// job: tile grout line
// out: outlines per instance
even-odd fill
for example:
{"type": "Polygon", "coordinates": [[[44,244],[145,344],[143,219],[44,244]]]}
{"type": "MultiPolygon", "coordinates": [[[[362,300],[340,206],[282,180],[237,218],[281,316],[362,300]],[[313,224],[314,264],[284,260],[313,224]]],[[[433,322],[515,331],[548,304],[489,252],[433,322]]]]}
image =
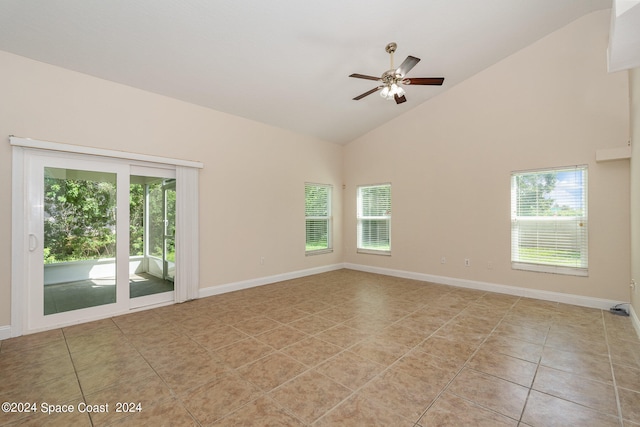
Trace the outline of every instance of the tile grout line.
{"type": "MultiPolygon", "coordinates": [[[[540,366],[553,370],[573,374],[558,368],[544,365],[542,365],[542,357],[540,357],[532,383],[530,391],[534,391],[573,404],[586,408],[603,415],[611,417],[616,417],[621,426],[625,426],[621,412],[618,396],[617,388],[614,380],[613,384],[614,392],[616,399],[616,403],[618,407],[618,415],[617,417],[609,413],[603,411],[575,401],[565,397],[561,397],[547,392],[533,389],[533,385],[537,376],[539,368],[540,366]]],[[[605,342],[607,342],[607,349],[610,367],[612,371],[612,378],[615,380],[610,352],[607,339],[608,335],[606,331],[606,324],[603,320],[603,325],[605,336],[605,342]]],[[[589,377],[582,374],[574,374],[580,377],[591,381],[595,381],[603,384],[607,384],[607,382],[589,377]]],[[[548,329],[543,346],[543,354],[547,344],[547,340],[552,326],[557,322],[554,320],[548,329]]],[[[606,310],[599,310],[602,320],[606,310]]],[[[551,346],[550,348],[554,349],[555,347],[551,346]]]]}
{"type": "MultiPolygon", "coordinates": [[[[418,424],[420,419],[423,417],[448,388],[464,369],[470,361],[477,353],[482,346],[490,337],[507,315],[520,300],[521,297],[518,298],[509,308],[501,318],[487,335],[472,353],[464,362],[461,367],[440,391],[419,417],[415,424],[418,424]]],[[[504,416],[506,415],[467,399],[452,392],[452,394],[466,401],[492,412],[504,416]]],[[[459,315],[472,304],[470,303],[452,318],[431,334],[430,336],[434,335],[442,328],[459,316],[459,315]]],[[[479,299],[488,294],[488,292],[484,292],[478,299],[479,299]]]]}
{"type": "Polygon", "coordinates": [[[613,360],[611,354],[611,347],[609,341],[609,335],[607,326],[604,315],[604,310],[601,310],[601,317],[604,328],[605,338],[605,342],[607,346],[607,354],[609,361],[612,376],[613,386],[616,402],[618,414],[618,421],[621,427],[624,427],[624,422],[620,400],[617,384],[615,373],[613,366],[613,360]]]}
{"type": "MultiPolygon", "coordinates": [[[[109,319],[111,319],[115,325],[118,330],[122,333],[125,338],[131,345],[137,353],[147,364],[167,388],[170,391],[172,398],[179,402],[182,407],[192,418],[195,423],[199,426],[201,426],[200,421],[193,415],[189,409],[184,406],[174,390],[167,384],[165,380],[156,369],[150,362],[140,351],[136,345],[131,341],[127,333],[119,326],[117,322],[113,321],[113,317],[109,319]]],[[[132,415],[129,415],[122,418],[124,419],[132,417],[132,415]]],[[[162,402],[162,400],[158,401],[160,402],[155,402],[155,404],[162,402]]],[[[187,338],[191,339],[190,337],[187,338]]]]}
{"type": "MultiPolygon", "coordinates": [[[[80,381],[76,365],[72,356],[66,334],[63,328],[59,328],[64,338],[65,342],[65,346],[67,347],[67,351],[73,367],[76,380],[82,396],[82,400],[86,405],[87,401],[86,396],[84,390],[80,381]]],[[[90,413],[88,416],[92,427],[94,426],[94,422],[90,413]]]]}
{"type": "MultiPolygon", "coordinates": [[[[303,374],[310,371],[321,364],[320,363],[310,367],[285,353],[281,350],[271,346],[259,340],[256,335],[249,334],[234,326],[235,324],[243,322],[249,319],[227,325],[247,336],[233,343],[232,343],[219,348],[228,347],[242,341],[246,341],[250,339],[260,342],[272,348],[274,351],[248,363],[241,365],[236,368],[228,367],[233,373],[254,386],[260,390],[260,394],[255,398],[245,403],[231,412],[216,420],[215,421],[221,420],[238,411],[262,397],[266,397],[274,401],[278,406],[281,409],[291,416],[305,425],[307,424],[287,408],[274,399],[268,396],[272,391],[281,387],[299,377],[303,374]],[[306,368],[305,370],[272,389],[268,392],[266,392],[257,384],[255,384],[249,380],[244,378],[237,371],[242,368],[271,356],[276,353],[278,353],[295,360],[306,368]]],[[[300,331],[300,330],[296,328],[265,315],[263,316],[280,324],[277,327],[263,332],[257,335],[265,333],[282,326],[288,326],[300,331]]],[[[205,347],[190,336],[188,338],[210,354],[213,353],[215,354],[215,350],[211,350],[205,347]]],[[[305,318],[313,315],[313,313],[303,317],[305,318]]],[[[310,337],[314,337],[315,335],[306,334],[310,337]]],[[[186,410],[197,420],[188,409],[186,410]]],[[[194,386],[194,389],[201,386],[194,386]]],[[[255,316],[250,319],[252,319],[259,316],[255,316]]],[[[320,418],[325,415],[323,414],[320,418]]]]}
{"type": "MultiPolygon", "coordinates": [[[[342,404],[354,396],[367,385],[387,371],[401,359],[405,355],[412,351],[423,342],[435,333],[435,331],[429,335],[411,348],[400,357],[376,374],[363,384],[355,389],[353,389],[351,393],[336,404],[315,420],[314,420],[312,424],[317,422],[332,412],[342,404]]],[[[309,371],[316,368],[326,362],[333,359],[346,352],[352,347],[365,340],[368,338],[362,338],[353,343],[348,347],[344,348],[339,352],[327,359],[319,363],[308,369],[309,371]]],[[[424,308],[428,304],[423,304],[422,306],[408,313],[404,316],[382,329],[384,329],[399,322],[410,315],[424,308]]],[[[317,336],[325,331],[321,331],[311,336],[326,343],[335,345],[317,336]]],[[[339,325],[344,325],[345,322],[358,316],[353,317],[338,323],[332,327],[339,325]]],[[[338,382],[320,372],[319,373],[333,381],[338,382]]],[[[293,378],[277,387],[278,388],[292,380],[293,378]]],[[[375,363],[379,363],[373,360],[364,358],[375,363]]],[[[417,426],[417,421],[413,423],[417,426]]],[[[419,420],[422,415],[417,419],[419,420]]]]}
{"type": "MultiPolygon", "coordinates": [[[[472,302],[470,302],[454,316],[418,343],[412,347],[406,352],[395,360],[384,369],[361,386],[356,389],[348,396],[325,413],[318,420],[329,414],[342,403],[354,395],[368,384],[389,370],[395,365],[407,354],[413,351],[425,341],[436,334],[440,330],[460,315],[472,302]]],[[[476,353],[501,322],[514,305],[521,299],[519,297],[518,300],[514,302],[501,319],[488,334],[453,377],[440,391],[423,412],[418,416],[417,421],[414,422],[414,425],[419,425],[419,421],[437,400],[451,383],[465,367],[467,363],[476,353]]],[[[401,320],[422,309],[429,306],[425,304],[409,313],[401,318],[391,323],[389,326],[399,323],[401,320]]],[[[355,344],[334,355],[329,360],[346,351],[355,344]]],[[[486,291],[474,301],[476,301],[488,293],[486,291]]],[[[487,408],[489,410],[499,414],[499,413],[487,408]]],[[[320,365],[318,363],[314,368],[320,365]]],[[[448,294],[454,291],[452,291],[447,293],[448,294]]]]}
{"type": "Polygon", "coordinates": [[[535,371],[529,387],[525,401],[525,405],[523,407],[518,423],[523,423],[522,419],[526,410],[532,391],[534,391],[533,387],[541,364],[545,346],[551,329],[551,325],[549,325],[546,331],[543,343],[542,344],[542,349],[541,353],[538,358],[538,362],[537,362],[535,371]]]}
{"type": "MultiPolygon", "coordinates": [[[[467,359],[453,377],[442,389],[437,395],[435,399],[429,404],[418,420],[419,421],[447,389],[450,385],[458,376],[476,354],[482,346],[494,332],[502,322],[507,315],[520,300],[521,297],[518,298],[509,308],[502,317],[467,359]]],[[[452,393],[456,396],[464,400],[489,411],[493,413],[513,419],[514,418],[509,417],[504,414],[482,405],[477,402],[472,401],[462,396],[452,393]]],[[[482,372],[483,374],[502,379],[502,378],[482,372]]],[[[456,314],[450,321],[456,318],[460,313],[456,314]]],[[[446,322],[444,326],[450,322],[446,322]]],[[[524,413],[524,406],[522,411],[524,413]]],[[[525,401],[525,407],[526,405],[526,399],[525,401]]],[[[486,292],[483,296],[487,294],[486,292]]],[[[522,412],[520,417],[522,417],[522,412]]]]}

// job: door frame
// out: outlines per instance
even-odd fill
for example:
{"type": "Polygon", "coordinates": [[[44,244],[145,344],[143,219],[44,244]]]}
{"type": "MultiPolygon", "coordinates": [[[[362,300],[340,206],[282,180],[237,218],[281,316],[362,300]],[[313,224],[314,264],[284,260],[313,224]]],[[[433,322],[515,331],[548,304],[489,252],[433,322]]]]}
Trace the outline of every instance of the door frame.
{"type": "MultiPolygon", "coordinates": [[[[191,197],[189,203],[197,208],[191,211],[191,217],[183,219],[189,223],[183,233],[185,240],[192,239],[197,243],[198,227],[197,215],[198,195],[197,170],[205,166],[199,162],[133,153],[37,140],[10,136],[9,140],[12,147],[12,233],[11,242],[12,246],[11,273],[11,337],[72,325],[79,322],[65,323],[53,323],[37,328],[29,328],[28,317],[28,300],[27,283],[29,276],[26,252],[29,247],[29,231],[25,217],[31,201],[27,200],[26,183],[27,185],[25,158],[33,152],[40,153],[62,152],[64,156],[86,158],[105,158],[134,165],[157,167],[176,170],[177,174],[193,177],[184,181],[182,185],[187,185],[186,191],[192,193],[195,188],[195,196],[191,197]],[[185,173],[193,169],[194,173],[185,173]]],[[[191,245],[185,249],[192,258],[180,268],[184,273],[177,272],[174,288],[175,299],[170,303],[160,303],[143,307],[129,307],[119,312],[89,316],[80,322],[86,322],[128,313],[134,310],[146,309],[183,301],[198,297],[198,273],[199,263],[197,246],[191,245]],[[182,282],[181,277],[188,279],[182,282]]],[[[186,204],[177,207],[178,212],[187,211],[193,207],[186,204]]],[[[182,193],[182,187],[177,190],[182,193]]]]}

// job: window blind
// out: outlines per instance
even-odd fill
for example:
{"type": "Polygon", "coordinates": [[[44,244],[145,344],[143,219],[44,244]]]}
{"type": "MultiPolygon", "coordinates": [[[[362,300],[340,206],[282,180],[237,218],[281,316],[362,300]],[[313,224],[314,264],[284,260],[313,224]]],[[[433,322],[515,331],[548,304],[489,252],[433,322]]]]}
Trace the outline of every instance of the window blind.
{"type": "Polygon", "coordinates": [[[321,184],[305,184],[305,209],[306,229],[305,233],[306,237],[306,250],[307,254],[312,253],[326,252],[331,250],[331,200],[332,186],[321,184]]]}
{"type": "Polygon", "coordinates": [[[588,239],[587,166],[582,166],[570,167],[511,173],[511,217],[512,237],[511,241],[512,267],[518,269],[587,276],[588,272],[588,239]]]}
{"type": "Polygon", "coordinates": [[[362,186],[358,187],[357,206],[357,251],[366,253],[391,254],[391,184],[382,184],[380,185],[362,186]]]}

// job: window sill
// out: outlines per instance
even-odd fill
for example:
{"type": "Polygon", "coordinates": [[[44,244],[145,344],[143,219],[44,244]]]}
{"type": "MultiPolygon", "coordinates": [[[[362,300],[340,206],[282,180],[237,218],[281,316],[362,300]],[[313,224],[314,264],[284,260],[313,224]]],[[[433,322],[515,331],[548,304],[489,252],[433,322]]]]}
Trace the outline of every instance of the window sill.
{"type": "Polygon", "coordinates": [[[364,254],[376,255],[387,256],[391,256],[391,251],[379,250],[375,250],[367,249],[357,248],[357,253],[364,254]]]}
{"type": "Polygon", "coordinates": [[[311,251],[307,251],[305,252],[305,256],[309,256],[320,255],[334,252],[332,248],[328,248],[330,249],[324,249],[311,251]]]}
{"type": "Polygon", "coordinates": [[[512,269],[536,272],[567,275],[586,277],[588,277],[588,268],[578,268],[558,266],[537,264],[518,262],[512,262],[512,269]]]}

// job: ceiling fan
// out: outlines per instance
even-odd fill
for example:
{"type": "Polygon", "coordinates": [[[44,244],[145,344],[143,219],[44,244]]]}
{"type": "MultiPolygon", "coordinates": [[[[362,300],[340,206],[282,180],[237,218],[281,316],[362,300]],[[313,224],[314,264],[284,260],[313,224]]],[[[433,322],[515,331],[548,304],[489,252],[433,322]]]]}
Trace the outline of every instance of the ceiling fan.
{"type": "Polygon", "coordinates": [[[435,77],[407,78],[406,75],[421,59],[409,55],[399,67],[395,69],[393,63],[393,55],[397,48],[397,43],[391,42],[385,47],[385,51],[390,54],[390,69],[384,72],[381,77],[377,77],[354,73],[349,76],[350,77],[365,79],[370,80],[381,81],[382,84],[352,99],[359,100],[381,89],[380,95],[387,100],[395,99],[396,103],[399,104],[406,102],[405,92],[401,85],[443,85],[444,77],[435,77]]]}

